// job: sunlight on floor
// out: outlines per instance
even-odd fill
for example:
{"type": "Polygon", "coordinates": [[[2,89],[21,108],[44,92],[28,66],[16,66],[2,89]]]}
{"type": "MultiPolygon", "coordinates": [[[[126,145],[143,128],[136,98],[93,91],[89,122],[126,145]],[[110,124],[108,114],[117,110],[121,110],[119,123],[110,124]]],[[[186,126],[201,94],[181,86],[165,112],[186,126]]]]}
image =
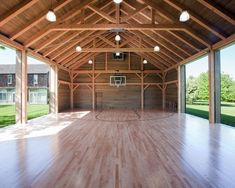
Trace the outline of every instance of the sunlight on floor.
{"type": "Polygon", "coordinates": [[[28,121],[28,124],[24,125],[14,125],[10,126],[0,129],[0,142],[2,141],[6,141],[20,139],[36,137],[49,136],[58,134],[61,131],[67,127],[72,125],[76,120],[77,119],[81,119],[90,113],[90,111],[79,111],[77,112],[67,113],[63,113],[59,114],[56,116],[51,114],[28,121]]]}

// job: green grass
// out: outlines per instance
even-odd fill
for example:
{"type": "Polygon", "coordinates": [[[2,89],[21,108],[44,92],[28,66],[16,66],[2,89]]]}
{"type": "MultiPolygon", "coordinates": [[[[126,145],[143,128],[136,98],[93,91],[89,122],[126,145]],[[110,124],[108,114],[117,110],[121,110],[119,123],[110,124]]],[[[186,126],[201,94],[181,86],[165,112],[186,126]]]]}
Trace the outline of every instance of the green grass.
{"type": "MultiPolygon", "coordinates": [[[[233,126],[235,127],[235,103],[223,102],[222,101],[221,108],[221,123],[233,126]]],[[[186,107],[186,113],[201,117],[207,119],[208,119],[209,115],[208,108],[208,102],[202,101],[198,101],[191,105],[187,104],[186,107]]]]}
{"type": "MultiPolygon", "coordinates": [[[[3,127],[11,124],[15,124],[15,105],[0,105],[0,127],[3,127]]],[[[46,105],[28,105],[28,119],[32,119],[40,116],[45,115],[49,113],[49,105],[45,104],[46,105]]]]}

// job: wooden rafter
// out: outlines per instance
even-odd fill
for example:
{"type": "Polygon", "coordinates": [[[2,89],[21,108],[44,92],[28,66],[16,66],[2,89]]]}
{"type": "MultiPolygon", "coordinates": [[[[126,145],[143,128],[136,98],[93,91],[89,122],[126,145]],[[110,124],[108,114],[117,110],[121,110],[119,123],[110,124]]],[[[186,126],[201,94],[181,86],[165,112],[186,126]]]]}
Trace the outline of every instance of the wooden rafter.
{"type": "Polygon", "coordinates": [[[221,32],[222,31],[218,32],[220,30],[213,25],[207,21],[202,18],[187,7],[187,8],[182,5],[179,3],[175,1],[174,2],[170,0],[164,0],[164,2],[165,2],[173,7],[177,10],[181,12],[182,10],[186,10],[188,11],[190,15],[192,20],[199,24],[199,25],[203,27],[218,37],[222,39],[225,39],[226,35],[221,32]]]}
{"type": "MultiPolygon", "coordinates": [[[[192,28],[185,24],[184,23],[185,32],[187,32],[190,36],[194,38],[202,44],[208,47],[212,46],[210,41],[200,34],[199,34],[192,29],[192,28]]],[[[174,22],[177,23],[179,23],[178,19],[173,16],[161,6],[158,5],[160,4],[156,4],[153,0],[143,0],[146,4],[155,9],[159,12],[160,12],[166,16],[174,22]]]]}
{"type": "Polygon", "coordinates": [[[0,16],[0,26],[2,26],[15,17],[24,11],[29,8],[38,1],[40,0],[25,0],[23,1],[22,1],[7,12],[4,14],[0,16]]]}
{"type": "MultiPolygon", "coordinates": [[[[41,21],[46,18],[45,17],[45,16],[48,11],[49,10],[46,10],[42,12],[37,16],[31,20],[29,20],[31,21],[15,31],[14,33],[10,34],[10,39],[13,40],[17,38],[24,33],[36,25],[41,21]]],[[[56,4],[52,7],[55,12],[57,11],[72,1],[73,0],[61,0],[61,1],[54,3],[56,4]]]]}
{"type": "Polygon", "coordinates": [[[200,3],[209,9],[214,13],[215,13],[233,25],[235,25],[235,17],[230,13],[226,10],[217,5],[216,3],[208,0],[196,0],[200,3]]]}
{"type": "Polygon", "coordinates": [[[92,5],[90,5],[87,7],[102,17],[110,22],[115,23],[116,21],[116,20],[101,10],[92,5]]]}
{"type": "MultiPolygon", "coordinates": [[[[52,23],[50,24],[46,27],[36,34],[34,35],[25,42],[25,46],[28,47],[30,46],[39,40],[44,36],[51,32],[53,30],[50,30],[58,25],[60,24],[57,23],[52,23]]],[[[68,12],[58,18],[59,20],[63,20],[65,19],[76,12],[80,11],[85,7],[91,3],[93,2],[91,1],[85,0],[87,1],[82,1],[82,3],[78,3],[77,6],[73,7],[73,9],[72,9],[68,12]]]]}

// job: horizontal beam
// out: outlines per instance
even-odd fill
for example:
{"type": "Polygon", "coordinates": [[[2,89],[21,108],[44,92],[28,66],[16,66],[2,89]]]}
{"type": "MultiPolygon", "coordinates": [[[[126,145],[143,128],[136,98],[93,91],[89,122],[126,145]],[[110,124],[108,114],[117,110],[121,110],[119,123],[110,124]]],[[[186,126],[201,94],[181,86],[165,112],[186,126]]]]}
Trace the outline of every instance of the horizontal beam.
{"type": "Polygon", "coordinates": [[[109,30],[116,29],[135,30],[185,30],[182,24],[77,24],[73,25],[61,25],[55,26],[50,30],[59,31],[65,31],[70,30],[74,31],[85,30],[109,30]]]}
{"type": "Polygon", "coordinates": [[[83,48],[81,52],[154,52],[154,48],[83,48]]]}
{"type": "MultiPolygon", "coordinates": [[[[163,72],[159,70],[143,70],[145,71],[137,70],[95,70],[94,73],[97,74],[103,74],[108,73],[106,74],[120,73],[120,74],[124,73],[129,74],[127,73],[132,74],[134,74],[143,72],[145,75],[145,73],[148,74],[155,74],[163,72]]],[[[84,74],[90,74],[94,72],[91,70],[78,70],[76,71],[77,70],[73,71],[73,73],[84,74]]]]}

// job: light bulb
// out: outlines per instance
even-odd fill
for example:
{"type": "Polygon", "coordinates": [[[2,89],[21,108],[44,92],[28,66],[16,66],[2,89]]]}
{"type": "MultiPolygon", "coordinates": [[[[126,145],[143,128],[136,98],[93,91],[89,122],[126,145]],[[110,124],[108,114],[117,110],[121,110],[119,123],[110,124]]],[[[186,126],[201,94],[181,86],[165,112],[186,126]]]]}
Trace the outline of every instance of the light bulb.
{"type": "Polygon", "coordinates": [[[81,52],[82,50],[81,46],[77,46],[76,49],[77,52],[81,52]]]}
{"type": "Polygon", "coordinates": [[[159,46],[155,46],[154,48],[154,52],[159,52],[160,51],[160,47],[159,46]]]}
{"type": "Polygon", "coordinates": [[[122,2],[124,0],[112,0],[117,4],[118,4],[122,2]]]}
{"type": "Polygon", "coordinates": [[[148,63],[146,59],[144,59],[143,62],[143,64],[147,64],[148,63]]]}
{"type": "Polygon", "coordinates": [[[185,10],[184,9],[181,13],[180,17],[179,18],[180,23],[181,22],[185,22],[189,20],[190,18],[190,17],[189,13],[185,10]]]}
{"type": "Polygon", "coordinates": [[[47,14],[46,17],[47,20],[51,22],[55,22],[56,20],[56,16],[53,10],[51,9],[50,9],[47,14]]]}
{"type": "Polygon", "coordinates": [[[120,34],[119,36],[118,33],[115,37],[115,41],[117,41],[117,42],[121,40],[120,34]]]}
{"type": "Polygon", "coordinates": [[[88,64],[92,64],[93,62],[94,61],[90,60],[89,59],[88,64]]]}

